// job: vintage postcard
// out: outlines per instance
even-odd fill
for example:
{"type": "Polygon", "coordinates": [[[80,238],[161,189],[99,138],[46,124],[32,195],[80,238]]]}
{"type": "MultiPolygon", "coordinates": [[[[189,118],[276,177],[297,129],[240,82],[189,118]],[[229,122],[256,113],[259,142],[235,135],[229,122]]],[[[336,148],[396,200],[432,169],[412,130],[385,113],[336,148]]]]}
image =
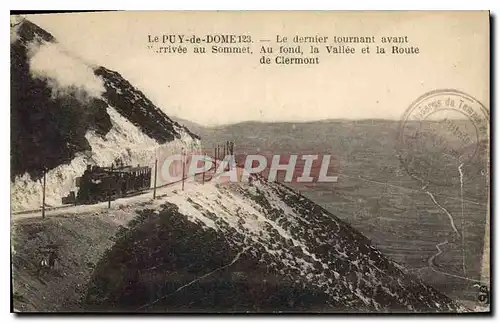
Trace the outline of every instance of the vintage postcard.
{"type": "Polygon", "coordinates": [[[340,12],[322,11],[132,12],[105,12],[11,15],[11,251],[13,312],[219,313],[490,313],[490,16],[488,11],[340,12]]]}

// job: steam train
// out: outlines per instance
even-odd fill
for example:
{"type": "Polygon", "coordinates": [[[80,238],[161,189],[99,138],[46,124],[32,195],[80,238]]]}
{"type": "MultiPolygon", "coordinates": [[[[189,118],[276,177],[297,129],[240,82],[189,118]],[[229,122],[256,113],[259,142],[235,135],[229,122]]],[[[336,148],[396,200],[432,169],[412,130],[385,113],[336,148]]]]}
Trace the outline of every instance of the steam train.
{"type": "Polygon", "coordinates": [[[79,189],[77,194],[73,191],[67,196],[62,198],[62,204],[92,204],[132,195],[139,193],[150,188],[151,184],[151,168],[147,166],[139,166],[135,167],[129,166],[113,167],[104,167],[87,165],[87,168],[81,177],[76,178],[76,185],[79,189]]]}

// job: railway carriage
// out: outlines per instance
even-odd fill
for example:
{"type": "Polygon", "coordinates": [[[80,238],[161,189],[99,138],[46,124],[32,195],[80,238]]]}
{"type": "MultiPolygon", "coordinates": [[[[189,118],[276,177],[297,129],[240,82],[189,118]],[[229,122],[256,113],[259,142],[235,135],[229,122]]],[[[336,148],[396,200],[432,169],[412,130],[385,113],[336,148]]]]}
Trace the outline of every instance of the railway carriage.
{"type": "Polygon", "coordinates": [[[72,203],[79,204],[91,204],[136,194],[150,188],[151,182],[151,168],[147,166],[140,166],[134,167],[130,166],[114,167],[104,167],[88,165],[83,175],[76,179],[78,190],[76,197],[73,191],[66,197],[62,197],[63,204],[68,204],[72,203]]]}

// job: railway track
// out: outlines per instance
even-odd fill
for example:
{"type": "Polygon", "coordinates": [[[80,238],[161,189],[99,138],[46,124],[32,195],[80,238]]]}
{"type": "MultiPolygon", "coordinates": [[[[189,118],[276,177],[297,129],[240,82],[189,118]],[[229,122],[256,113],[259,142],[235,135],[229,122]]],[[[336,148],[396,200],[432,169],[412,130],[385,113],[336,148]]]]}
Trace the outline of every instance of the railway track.
{"type": "MultiPolygon", "coordinates": [[[[90,205],[96,205],[103,202],[91,204],[72,204],[64,205],[49,207],[45,207],[45,212],[51,211],[67,209],[71,209],[79,206],[90,205]]],[[[163,188],[171,186],[182,182],[189,179],[194,178],[198,175],[204,174],[204,172],[198,172],[190,176],[187,176],[176,181],[170,182],[162,185],[156,186],[156,190],[163,188]]],[[[22,215],[34,213],[42,213],[42,208],[38,208],[36,209],[32,209],[19,211],[15,211],[11,212],[11,215],[22,215]]],[[[119,199],[125,199],[133,197],[142,195],[153,192],[155,188],[151,186],[151,188],[143,190],[139,192],[122,197],[119,199]]],[[[212,165],[212,167],[205,172],[206,173],[210,172],[212,170],[216,167],[212,165]]],[[[206,181],[208,181],[216,175],[214,174],[206,181]]]]}

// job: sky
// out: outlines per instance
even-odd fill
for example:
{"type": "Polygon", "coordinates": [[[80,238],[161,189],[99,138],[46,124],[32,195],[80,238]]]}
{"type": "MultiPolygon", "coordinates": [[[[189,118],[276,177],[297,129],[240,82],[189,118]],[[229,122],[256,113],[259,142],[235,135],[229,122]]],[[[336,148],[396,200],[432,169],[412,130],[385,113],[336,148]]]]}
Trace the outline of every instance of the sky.
{"type": "Polygon", "coordinates": [[[253,120],[260,121],[308,121],[330,119],[369,119],[374,118],[399,120],[412,102],[424,93],[438,89],[455,89],[468,93],[489,108],[489,18],[487,12],[420,12],[403,13],[365,12],[245,12],[206,13],[196,12],[121,12],[33,15],[26,17],[53,34],[63,47],[91,65],[101,65],[119,72],[140,89],[167,114],[210,126],[253,120]],[[419,55],[381,55],[369,54],[341,55],[321,54],[319,65],[284,66],[259,64],[259,39],[275,40],[276,35],[289,36],[351,36],[408,36],[411,45],[420,47],[419,55]],[[252,46],[254,55],[208,54],[158,54],[148,49],[148,36],[168,34],[203,35],[217,33],[251,35],[255,42],[252,46]]]}

